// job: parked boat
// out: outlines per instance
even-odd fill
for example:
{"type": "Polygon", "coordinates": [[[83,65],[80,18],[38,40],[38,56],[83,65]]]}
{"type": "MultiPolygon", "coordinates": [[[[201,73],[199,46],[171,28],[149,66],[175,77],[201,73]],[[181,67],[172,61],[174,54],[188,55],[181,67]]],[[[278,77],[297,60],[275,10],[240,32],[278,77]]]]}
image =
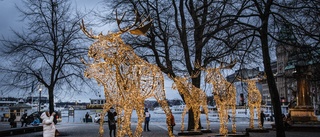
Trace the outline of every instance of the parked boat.
{"type": "MultiPolygon", "coordinates": [[[[175,114],[182,114],[185,107],[185,105],[179,105],[175,106],[171,106],[170,108],[172,113],[175,114]]],[[[161,107],[156,107],[158,108],[154,108],[154,110],[153,110],[155,114],[165,114],[165,113],[161,107]]]]}
{"type": "Polygon", "coordinates": [[[65,110],[61,111],[61,116],[64,117],[68,117],[69,115],[68,114],[68,110],[65,110]]]}
{"type": "MultiPolygon", "coordinates": [[[[237,118],[250,118],[250,109],[244,106],[238,106],[236,107],[235,116],[237,118]]],[[[212,109],[212,111],[209,111],[209,120],[212,121],[217,121],[219,119],[218,110],[216,109],[212,109]]],[[[254,119],[258,119],[258,116],[257,109],[254,109],[254,119]]],[[[261,109],[265,113],[266,110],[270,110],[266,108],[267,107],[262,106],[261,109]]],[[[232,116],[232,109],[228,109],[228,115],[231,116],[232,116]]]]}

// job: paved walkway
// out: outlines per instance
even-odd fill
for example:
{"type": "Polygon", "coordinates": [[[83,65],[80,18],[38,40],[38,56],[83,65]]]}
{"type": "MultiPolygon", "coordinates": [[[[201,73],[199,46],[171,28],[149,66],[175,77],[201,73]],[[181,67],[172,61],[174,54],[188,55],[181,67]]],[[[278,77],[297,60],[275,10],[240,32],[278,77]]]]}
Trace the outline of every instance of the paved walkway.
{"type": "MultiPolygon", "coordinates": [[[[99,124],[93,123],[58,123],[56,127],[61,132],[61,136],[76,137],[97,137],[99,136],[98,132],[99,124]]],[[[155,123],[150,123],[150,132],[143,132],[142,135],[144,137],[166,137],[168,136],[166,127],[165,123],[157,123],[153,122],[155,123]]],[[[289,137],[318,137],[320,136],[320,132],[297,132],[289,131],[291,132],[286,132],[286,136],[289,137]]],[[[213,133],[205,133],[201,135],[197,135],[196,137],[213,137],[218,136],[218,123],[212,123],[211,125],[213,133]]],[[[249,137],[274,137],[276,136],[276,132],[271,130],[267,133],[251,133],[250,132],[249,137]]],[[[29,133],[21,135],[16,135],[10,137],[42,137],[42,132],[32,132],[34,133],[29,133]]],[[[246,124],[241,124],[237,125],[237,133],[240,134],[245,134],[245,130],[242,129],[245,129],[248,125],[246,124]]],[[[5,122],[0,122],[0,130],[3,130],[10,129],[10,127],[9,123],[5,122]]],[[[176,137],[178,137],[179,129],[180,131],[180,124],[177,124],[174,129],[174,133],[176,137]]],[[[104,136],[107,137],[109,136],[109,131],[107,125],[105,125],[105,132],[104,136]]],[[[135,129],[136,124],[132,124],[132,129],[135,129]]],[[[21,128],[21,126],[19,122],[17,128],[21,128]]],[[[267,123],[266,126],[267,126],[271,123],[267,123]]],[[[185,136],[179,136],[180,137],[187,137],[185,136]]]]}

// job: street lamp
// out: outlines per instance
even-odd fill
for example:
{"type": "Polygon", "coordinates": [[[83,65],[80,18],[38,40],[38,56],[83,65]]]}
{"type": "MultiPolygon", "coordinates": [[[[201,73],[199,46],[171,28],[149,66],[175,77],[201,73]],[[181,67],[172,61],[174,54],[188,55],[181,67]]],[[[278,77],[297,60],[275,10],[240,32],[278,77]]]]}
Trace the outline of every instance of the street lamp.
{"type": "Polygon", "coordinates": [[[42,89],[40,85],[39,87],[39,104],[38,109],[40,110],[38,110],[40,113],[41,103],[41,95],[42,89]]]}

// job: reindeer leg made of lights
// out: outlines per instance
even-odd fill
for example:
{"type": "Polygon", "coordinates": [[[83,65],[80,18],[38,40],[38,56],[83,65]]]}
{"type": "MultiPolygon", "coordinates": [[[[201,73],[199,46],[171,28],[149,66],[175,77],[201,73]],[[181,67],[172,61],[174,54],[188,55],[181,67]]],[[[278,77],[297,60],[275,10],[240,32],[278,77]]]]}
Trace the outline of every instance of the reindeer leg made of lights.
{"type": "Polygon", "coordinates": [[[216,104],[218,111],[218,115],[220,120],[220,124],[219,133],[221,135],[226,135],[228,133],[228,129],[226,129],[225,124],[226,120],[225,122],[225,115],[224,111],[226,111],[226,105],[224,104],[223,103],[218,95],[218,93],[217,92],[213,92],[214,98],[215,102],[216,100],[216,104]]]}
{"type": "Polygon", "coordinates": [[[233,104],[234,103],[235,104],[231,106],[232,108],[232,133],[236,133],[236,104],[235,106],[236,102],[234,102],[237,100],[234,100],[233,104]]]}
{"type": "Polygon", "coordinates": [[[208,113],[209,113],[207,102],[207,98],[206,93],[201,90],[199,92],[199,98],[198,102],[200,102],[200,107],[201,105],[206,116],[206,129],[209,130],[210,128],[210,124],[209,117],[208,113]]]}
{"type": "Polygon", "coordinates": [[[206,100],[206,98],[203,98],[202,94],[200,93],[205,93],[202,90],[196,87],[190,83],[187,84],[190,84],[191,88],[191,92],[190,94],[193,98],[189,97],[191,98],[189,102],[188,103],[192,108],[194,115],[194,120],[195,124],[194,131],[197,131],[198,130],[200,125],[199,124],[201,112],[200,110],[201,104],[202,103],[201,100],[206,100]]]}
{"type": "Polygon", "coordinates": [[[258,124],[258,128],[262,129],[263,127],[262,128],[261,117],[261,105],[259,104],[257,104],[256,110],[257,108],[258,121],[259,121],[258,124]]]}
{"type": "Polygon", "coordinates": [[[203,105],[201,105],[206,116],[206,129],[209,130],[210,128],[209,114],[208,106],[207,105],[206,101],[201,101],[202,103],[201,104],[203,105]]]}
{"type": "Polygon", "coordinates": [[[252,130],[254,127],[254,106],[251,102],[249,105],[250,116],[250,120],[249,124],[250,122],[249,126],[252,130]]]}
{"type": "Polygon", "coordinates": [[[221,135],[227,135],[228,131],[227,125],[228,121],[227,118],[228,120],[228,115],[227,117],[228,111],[227,106],[224,104],[220,104],[219,107],[219,111],[221,111],[219,114],[220,124],[220,128],[219,130],[221,135]]]}
{"type": "Polygon", "coordinates": [[[201,114],[200,107],[196,107],[192,108],[192,109],[194,113],[194,118],[195,124],[194,131],[197,131],[199,127],[200,115],[201,114]]]}
{"type": "Polygon", "coordinates": [[[184,130],[184,119],[185,115],[190,108],[186,105],[181,116],[181,132],[185,131],[184,130]]]}
{"type": "MultiPolygon", "coordinates": [[[[234,99],[232,100],[231,100],[232,116],[232,133],[234,133],[235,135],[236,131],[236,118],[235,120],[236,116],[236,100],[234,99]]],[[[235,86],[230,83],[229,83],[230,85],[229,90],[232,97],[235,97],[236,95],[236,91],[235,86]]]]}
{"type": "Polygon", "coordinates": [[[123,129],[123,122],[124,124],[123,119],[124,119],[121,114],[122,114],[123,110],[123,108],[121,108],[120,102],[118,99],[118,102],[115,108],[116,108],[117,117],[116,121],[117,123],[116,128],[117,126],[116,135],[119,137],[124,136],[124,133],[122,129],[123,129]]]}
{"type": "Polygon", "coordinates": [[[111,105],[107,103],[105,103],[103,107],[103,109],[100,115],[100,121],[99,132],[99,136],[102,137],[103,137],[104,131],[104,126],[103,128],[104,122],[104,117],[106,113],[110,108],[112,105],[111,105]]]}
{"type": "Polygon", "coordinates": [[[120,105],[126,102],[123,99],[121,104],[120,102],[119,105],[120,103],[119,107],[120,108],[118,113],[117,111],[118,126],[116,127],[118,127],[117,130],[117,137],[123,137],[127,135],[128,134],[127,131],[127,126],[125,122],[126,120],[125,111],[124,106],[126,105],[120,105]]]}
{"type": "MultiPolygon", "coordinates": [[[[157,94],[153,97],[155,97],[157,101],[160,105],[164,111],[166,115],[166,122],[168,131],[169,137],[174,137],[173,132],[174,131],[172,131],[170,126],[172,125],[171,122],[171,116],[170,114],[172,113],[166,100],[165,101],[165,96],[161,95],[159,97],[159,94],[157,94]]],[[[160,94],[165,94],[164,92],[160,94]]],[[[162,91],[164,91],[163,89],[162,91]]]]}
{"type": "Polygon", "coordinates": [[[124,122],[123,129],[128,136],[130,137],[134,137],[131,129],[131,117],[133,109],[134,108],[130,105],[129,107],[124,109],[124,122]]]}
{"type": "Polygon", "coordinates": [[[136,108],[136,112],[138,117],[138,124],[135,131],[134,136],[136,137],[141,136],[141,134],[143,131],[142,127],[142,123],[145,121],[144,110],[144,104],[139,104],[140,106],[136,108]]]}

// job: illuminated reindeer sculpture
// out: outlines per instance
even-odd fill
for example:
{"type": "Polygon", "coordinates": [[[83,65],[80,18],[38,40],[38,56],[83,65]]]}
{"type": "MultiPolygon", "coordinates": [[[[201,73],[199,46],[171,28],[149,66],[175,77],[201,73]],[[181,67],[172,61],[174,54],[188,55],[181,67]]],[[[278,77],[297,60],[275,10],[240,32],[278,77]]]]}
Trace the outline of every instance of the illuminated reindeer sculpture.
{"type": "Polygon", "coordinates": [[[195,121],[194,131],[198,131],[197,130],[199,126],[199,123],[201,111],[200,112],[200,107],[201,105],[206,115],[207,129],[211,128],[210,127],[210,123],[208,117],[207,97],[204,91],[199,88],[195,87],[192,83],[188,82],[188,78],[178,77],[179,76],[175,77],[171,77],[171,78],[174,82],[172,86],[173,89],[178,90],[179,93],[184,96],[184,100],[186,104],[186,105],[182,114],[181,123],[181,130],[183,133],[184,127],[184,118],[186,113],[190,108],[193,110],[194,116],[194,123],[195,121]]]}
{"type": "MultiPolygon", "coordinates": [[[[90,63],[86,63],[83,59],[82,61],[87,67],[85,71],[85,76],[89,78],[94,78],[99,84],[103,84],[106,102],[101,115],[99,133],[102,137],[104,132],[103,125],[103,119],[105,114],[111,107],[115,107],[118,114],[117,119],[117,136],[142,136],[142,124],[144,120],[144,100],[150,97],[155,97],[165,112],[167,117],[167,124],[170,124],[170,117],[169,119],[170,110],[165,99],[164,80],[161,70],[155,65],[149,63],[137,56],[131,46],[125,44],[120,37],[123,33],[127,32],[138,35],[144,35],[151,25],[151,21],[149,17],[144,20],[145,21],[140,22],[140,16],[136,15],[136,20],[134,24],[124,29],[119,28],[122,21],[124,16],[124,14],[121,19],[117,19],[118,26],[120,31],[114,33],[94,35],[85,28],[82,20],[81,28],[84,33],[90,38],[99,40],[91,45],[88,52],[88,56],[93,59],[90,63]],[[134,135],[131,130],[131,116],[134,109],[137,113],[138,119],[138,123],[134,133],[134,135]],[[148,21],[146,25],[143,24],[148,21]]],[[[171,129],[168,125],[169,136],[173,136],[171,129]]]]}
{"type": "Polygon", "coordinates": [[[247,80],[242,80],[243,82],[247,82],[248,94],[248,103],[250,114],[250,123],[249,127],[253,129],[254,127],[254,108],[256,108],[257,112],[258,120],[259,122],[258,127],[261,128],[262,128],[261,117],[260,113],[261,113],[260,109],[261,107],[261,103],[262,99],[261,94],[256,85],[257,80],[255,79],[251,79],[247,80]]]}
{"type": "Polygon", "coordinates": [[[236,131],[235,119],[236,107],[236,89],[234,85],[226,80],[223,76],[220,71],[222,69],[232,68],[235,64],[237,62],[235,62],[230,65],[225,67],[222,66],[222,64],[217,68],[210,68],[206,70],[207,72],[207,76],[206,74],[205,80],[207,83],[211,83],[213,86],[213,93],[215,102],[218,109],[220,122],[220,127],[219,131],[221,135],[226,135],[228,132],[227,126],[228,120],[228,110],[231,106],[232,110],[232,122],[233,120],[232,127],[232,132],[235,133],[236,131]]]}

